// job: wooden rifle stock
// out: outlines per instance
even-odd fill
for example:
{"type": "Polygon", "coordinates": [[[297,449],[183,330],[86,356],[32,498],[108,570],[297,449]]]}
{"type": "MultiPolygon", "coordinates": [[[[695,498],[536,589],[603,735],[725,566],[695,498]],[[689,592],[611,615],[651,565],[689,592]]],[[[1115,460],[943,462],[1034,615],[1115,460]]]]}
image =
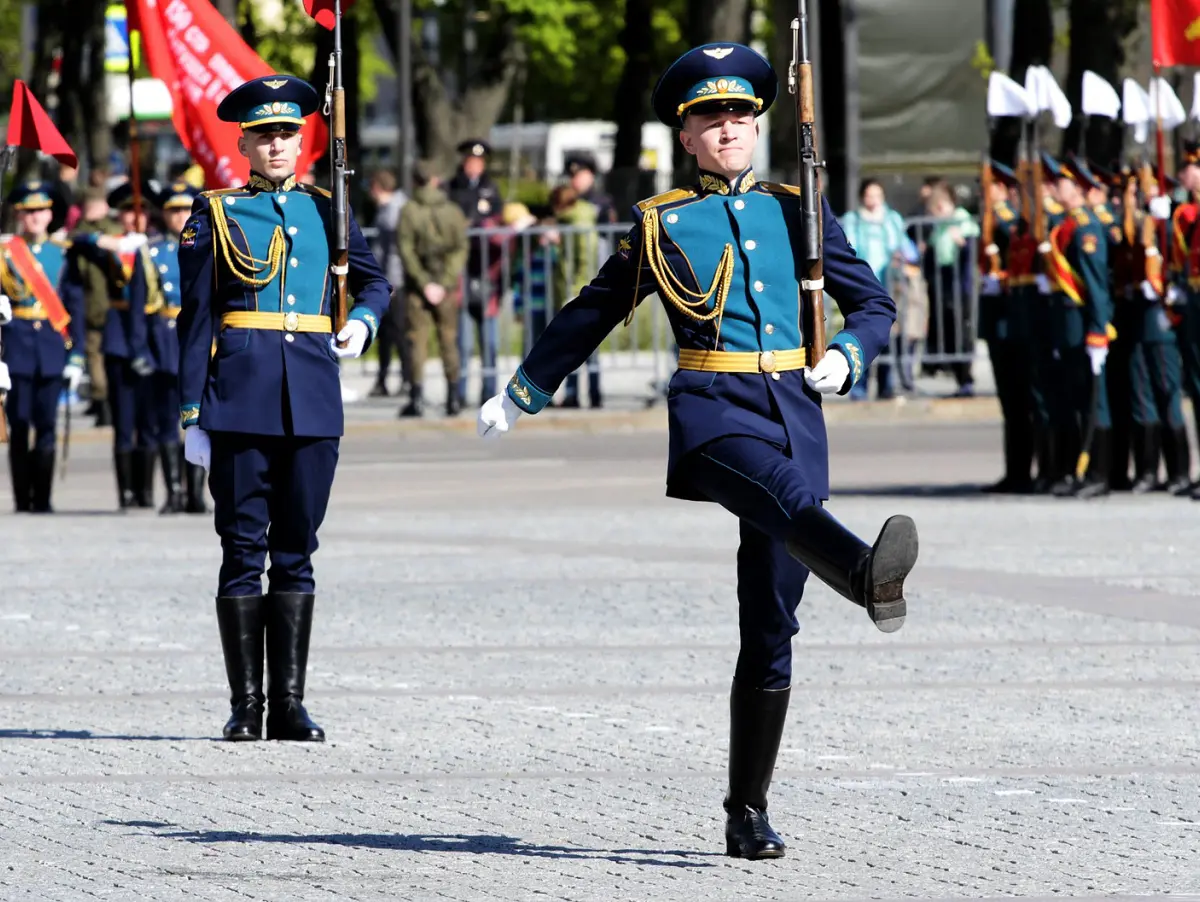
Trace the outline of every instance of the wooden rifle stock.
{"type": "Polygon", "coordinates": [[[982,166],[981,179],[982,206],[981,215],[981,270],[984,275],[999,278],[1001,271],[999,250],[995,243],[995,212],[991,197],[993,182],[993,172],[990,163],[985,160],[982,166]]]}
{"type": "Polygon", "coordinates": [[[808,367],[815,366],[824,357],[826,345],[825,315],[823,296],[823,219],[818,170],[821,166],[818,159],[815,113],[815,92],[813,71],[808,52],[808,33],[807,0],[799,0],[797,19],[793,21],[793,56],[789,80],[789,91],[796,95],[798,153],[800,174],[802,266],[800,301],[808,367]]]}
{"type": "MultiPolygon", "coordinates": [[[[348,203],[345,174],[346,162],[345,92],[339,83],[333,90],[331,107],[332,127],[331,132],[334,145],[333,159],[335,235],[335,258],[334,262],[335,290],[333,317],[333,331],[336,336],[345,326],[348,316],[347,301],[348,251],[348,203]]],[[[339,346],[345,346],[345,342],[339,342],[339,346]]]]}

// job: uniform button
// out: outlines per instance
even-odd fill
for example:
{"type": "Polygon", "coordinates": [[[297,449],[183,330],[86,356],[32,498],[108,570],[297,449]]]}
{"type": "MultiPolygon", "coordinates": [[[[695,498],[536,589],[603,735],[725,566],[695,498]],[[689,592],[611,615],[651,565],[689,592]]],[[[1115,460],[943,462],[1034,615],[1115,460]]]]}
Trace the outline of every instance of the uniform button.
{"type": "Polygon", "coordinates": [[[296,226],[291,226],[288,228],[288,232],[291,236],[297,234],[298,230],[296,226]]]}
{"type": "Polygon", "coordinates": [[[282,204],[286,203],[287,199],[286,195],[280,194],[278,197],[278,203],[282,204]]]}
{"type": "Polygon", "coordinates": [[[745,208],[745,201],[739,199],[734,202],[734,206],[736,210],[741,210],[745,208]]]}
{"type": "Polygon", "coordinates": [[[774,333],[775,329],[774,324],[766,324],[764,329],[765,333],[769,335],[774,333]]]}
{"type": "Polygon", "coordinates": [[[168,329],[175,329],[177,325],[176,321],[172,319],[167,321],[167,325],[168,329]]]}
{"type": "Polygon", "coordinates": [[[678,222],[678,215],[674,213],[669,213],[666,219],[669,224],[674,224],[678,222]]]}
{"type": "Polygon", "coordinates": [[[33,327],[35,331],[40,331],[42,328],[42,321],[34,321],[33,327]]]}
{"type": "Polygon", "coordinates": [[[170,251],[174,251],[176,248],[176,244],[173,242],[169,242],[167,245],[167,250],[170,251]]]}
{"type": "Polygon", "coordinates": [[[166,273],[168,270],[168,266],[165,264],[160,264],[158,268],[160,273],[166,273]]]}
{"type": "Polygon", "coordinates": [[[153,257],[157,257],[159,253],[159,248],[155,247],[150,248],[150,255],[153,257]]]}
{"type": "Polygon", "coordinates": [[[763,292],[765,287],[763,281],[756,281],[753,286],[755,291],[760,293],[763,292]]]}
{"type": "Polygon", "coordinates": [[[287,333],[284,337],[287,342],[292,343],[295,339],[293,333],[287,333]]]}
{"type": "Polygon", "coordinates": [[[775,381],[779,381],[781,377],[779,372],[771,372],[771,378],[775,381]]]}
{"type": "Polygon", "coordinates": [[[227,205],[234,205],[235,201],[236,200],[232,197],[226,197],[225,201],[227,205]]]}
{"type": "Polygon", "coordinates": [[[294,257],[290,259],[290,264],[293,268],[298,266],[298,259],[294,257]]]}
{"type": "Polygon", "coordinates": [[[287,300],[288,304],[294,304],[296,299],[294,295],[288,295],[287,300]]]}
{"type": "Polygon", "coordinates": [[[752,250],[756,249],[757,245],[755,240],[751,239],[745,242],[744,245],[745,249],[753,251],[752,250]]]}
{"type": "Polygon", "coordinates": [[[163,285],[163,289],[166,291],[171,291],[173,288],[173,283],[169,282],[165,282],[163,285]]]}

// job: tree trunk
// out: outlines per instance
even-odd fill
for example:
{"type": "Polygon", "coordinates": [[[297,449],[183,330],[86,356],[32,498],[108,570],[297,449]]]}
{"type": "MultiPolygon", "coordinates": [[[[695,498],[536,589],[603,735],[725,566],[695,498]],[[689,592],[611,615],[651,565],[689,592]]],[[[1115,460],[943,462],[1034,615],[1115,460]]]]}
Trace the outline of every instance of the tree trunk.
{"type": "Polygon", "coordinates": [[[654,41],[651,26],[653,0],[626,0],[624,28],[619,35],[619,42],[626,56],[622,74],[614,97],[613,116],[617,128],[612,167],[607,179],[607,189],[612,194],[618,210],[622,211],[653,190],[642,184],[642,174],[639,167],[642,147],[642,127],[648,118],[653,118],[649,102],[652,85],[654,41]]]}
{"type": "MultiPolygon", "coordinates": [[[[1009,75],[1019,83],[1023,84],[1027,68],[1032,65],[1048,65],[1051,58],[1054,33],[1050,0],[1015,0],[1013,16],[1014,24],[1012,58],[1009,75]]],[[[990,144],[991,156],[1002,163],[1010,164],[1016,161],[1021,134],[1021,121],[1011,117],[1004,117],[993,122],[990,144]]]]}
{"type": "Polygon", "coordinates": [[[217,8],[220,13],[234,28],[238,28],[238,18],[237,14],[238,0],[213,0],[213,5],[217,8]]]}
{"type": "Polygon", "coordinates": [[[1070,0],[1070,43],[1067,80],[1065,90],[1076,114],[1064,135],[1062,151],[1079,153],[1083,143],[1087,158],[1107,168],[1120,158],[1124,129],[1121,122],[1101,117],[1088,117],[1086,142],[1083,142],[1082,81],[1084,71],[1091,70],[1102,77],[1120,91],[1119,71],[1123,65],[1125,40],[1138,24],[1136,6],[1128,0],[1070,0]]]}

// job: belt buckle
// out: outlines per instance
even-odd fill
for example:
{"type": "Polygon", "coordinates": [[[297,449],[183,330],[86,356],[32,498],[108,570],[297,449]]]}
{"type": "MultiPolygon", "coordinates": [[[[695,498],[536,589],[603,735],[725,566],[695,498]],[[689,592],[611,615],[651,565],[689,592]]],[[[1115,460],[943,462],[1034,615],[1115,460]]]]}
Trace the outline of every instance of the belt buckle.
{"type": "Polygon", "coordinates": [[[283,321],[285,332],[293,333],[297,331],[299,324],[298,314],[294,312],[288,312],[284,317],[283,321]]]}
{"type": "Polygon", "coordinates": [[[776,369],[776,359],[773,351],[765,351],[759,353],[759,367],[761,372],[769,374],[774,373],[776,369]]]}

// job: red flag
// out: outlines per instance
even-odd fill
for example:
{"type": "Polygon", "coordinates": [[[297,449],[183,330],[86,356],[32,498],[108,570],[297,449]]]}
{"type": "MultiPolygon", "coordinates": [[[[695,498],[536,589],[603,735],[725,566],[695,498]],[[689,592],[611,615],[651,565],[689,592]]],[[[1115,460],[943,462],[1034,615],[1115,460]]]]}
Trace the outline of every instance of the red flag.
{"type": "Polygon", "coordinates": [[[23,81],[15,80],[7,136],[6,144],[33,150],[38,150],[73,168],[78,166],[77,156],[59,132],[46,112],[23,81]]]}
{"type": "Polygon", "coordinates": [[[1200,64],[1200,0],[1151,0],[1152,60],[1155,67],[1191,66],[1200,64]]]}
{"type": "MultiPolygon", "coordinates": [[[[333,30],[335,25],[335,0],[303,0],[306,12],[320,25],[329,30],[333,30]]],[[[341,10],[344,14],[355,0],[341,0],[341,10]]]]}
{"type": "MultiPolygon", "coordinates": [[[[128,0],[142,31],[142,43],[150,75],[164,82],[172,96],[172,119],[177,135],[194,160],[204,168],[207,188],[220,188],[244,184],[248,178],[248,161],[237,153],[236,145],[241,133],[238,124],[220,120],[215,112],[219,103],[230,91],[252,78],[273,74],[273,70],[249,47],[209,0],[128,0]]],[[[295,175],[304,175],[327,148],[329,130],[320,115],[314,113],[302,128],[302,148],[295,175]]]]}

